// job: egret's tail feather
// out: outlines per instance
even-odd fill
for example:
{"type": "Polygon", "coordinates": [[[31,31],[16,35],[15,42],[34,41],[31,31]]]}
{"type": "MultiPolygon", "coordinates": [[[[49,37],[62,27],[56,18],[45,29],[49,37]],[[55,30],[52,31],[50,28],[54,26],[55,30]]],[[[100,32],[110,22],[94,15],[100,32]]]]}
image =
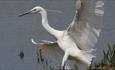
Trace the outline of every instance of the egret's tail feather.
{"type": "Polygon", "coordinates": [[[83,53],[85,57],[85,63],[89,64],[88,65],[89,67],[91,63],[93,58],[95,58],[95,56],[93,54],[85,52],[83,52],[83,53]]]}

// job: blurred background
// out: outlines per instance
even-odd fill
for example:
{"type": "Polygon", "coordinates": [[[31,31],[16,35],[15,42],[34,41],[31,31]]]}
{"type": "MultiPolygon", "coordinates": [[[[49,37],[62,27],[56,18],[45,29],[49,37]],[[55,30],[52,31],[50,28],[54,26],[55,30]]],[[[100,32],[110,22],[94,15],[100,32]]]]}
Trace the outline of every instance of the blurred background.
{"type": "MultiPolygon", "coordinates": [[[[39,5],[45,8],[46,9],[53,10],[57,10],[62,12],[63,13],[48,12],[48,14],[49,24],[56,29],[61,30],[67,28],[73,19],[73,18],[75,11],[75,0],[0,0],[0,69],[7,70],[14,70],[12,69],[16,70],[20,69],[25,70],[39,70],[39,69],[41,66],[37,61],[36,55],[37,49],[36,45],[33,45],[30,40],[32,38],[33,38],[37,41],[44,40],[49,40],[54,41],[54,40],[45,30],[42,26],[41,23],[41,16],[36,14],[31,14],[20,18],[20,17],[17,16],[29,10],[35,6],[39,5]]],[[[103,50],[106,50],[108,45],[108,44],[112,44],[115,43],[115,18],[115,13],[114,15],[115,9],[115,0],[104,0],[105,2],[105,8],[104,24],[102,32],[98,42],[96,45],[96,49],[95,55],[97,56],[94,60],[94,62],[99,62],[100,60],[103,56],[103,50]]]]}

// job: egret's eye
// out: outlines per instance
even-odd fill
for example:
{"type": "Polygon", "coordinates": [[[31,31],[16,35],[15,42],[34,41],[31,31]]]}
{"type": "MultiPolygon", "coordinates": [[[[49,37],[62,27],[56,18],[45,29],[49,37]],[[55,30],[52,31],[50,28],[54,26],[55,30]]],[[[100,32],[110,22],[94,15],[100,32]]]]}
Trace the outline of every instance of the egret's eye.
{"type": "Polygon", "coordinates": [[[33,9],[33,11],[37,11],[37,9],[33,9]]]}

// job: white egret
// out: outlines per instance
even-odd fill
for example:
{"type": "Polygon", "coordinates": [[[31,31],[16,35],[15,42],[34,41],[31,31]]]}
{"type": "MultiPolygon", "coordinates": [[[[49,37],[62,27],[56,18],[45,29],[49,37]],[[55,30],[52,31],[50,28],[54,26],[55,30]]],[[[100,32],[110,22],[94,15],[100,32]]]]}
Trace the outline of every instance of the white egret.
{"type": "MultiPolygon", "coordinates": [[[[77,0],[76,3],[76,12],[72,22],[68,28],[66,30],[60,31],[53,28],[48,24],[47,13],[45,9],[39,6],[37,6],[33,8],[28,12],[21,15],[19,16],[22,16],[31,13],[37,13],[41,14],[42,18],[42,24],[45,29],[53,36],[57,39],[56,40],[55,42],[46,41],[42,41],[44,42],[40,44],[40,48],[41,47],[43,52],[46,53],[47,56],[51,62],[51,63],[54,62],[57,64],[59,64],[61,61],[61,68],[63,69],[64,66],[66,61],[70,59],[73,60],[77,61],[82,62],[88,66],[90,65],[93,57],[95,57],[92,53],[93,49],[94,51],[94,46],[96,43],[101,31],[103,21],[104,9],[104,1],[102,0],[77,0]]],[[[35,42],[34,42],[33,38],[32,41],[35,44],[39,44],[35,42]]]]}

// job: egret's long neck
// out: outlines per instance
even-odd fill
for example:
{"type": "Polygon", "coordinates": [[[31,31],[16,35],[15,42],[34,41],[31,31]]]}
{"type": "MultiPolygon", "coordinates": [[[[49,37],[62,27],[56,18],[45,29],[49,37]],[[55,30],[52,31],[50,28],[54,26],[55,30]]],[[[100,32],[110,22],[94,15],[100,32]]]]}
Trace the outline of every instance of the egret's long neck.
{"type": "Polygon", "coordinates": [[[48,22],[47,13],[45,9],[42,9],[42,11],[40,13],[42,17],[42,24],[43,26],[49,33],[57,38],[59,38],[60,34],[61,33],[63,32],[56,30],[49,25],[48,22]]]}

